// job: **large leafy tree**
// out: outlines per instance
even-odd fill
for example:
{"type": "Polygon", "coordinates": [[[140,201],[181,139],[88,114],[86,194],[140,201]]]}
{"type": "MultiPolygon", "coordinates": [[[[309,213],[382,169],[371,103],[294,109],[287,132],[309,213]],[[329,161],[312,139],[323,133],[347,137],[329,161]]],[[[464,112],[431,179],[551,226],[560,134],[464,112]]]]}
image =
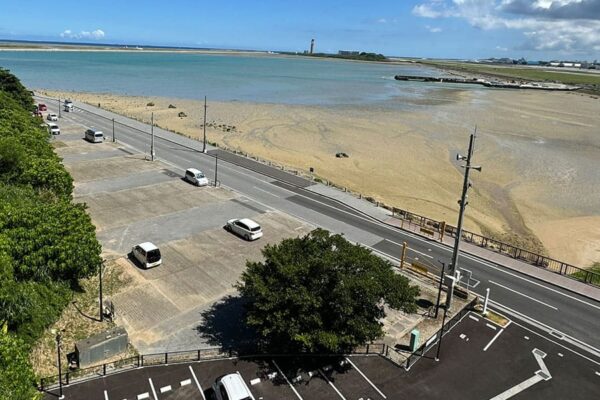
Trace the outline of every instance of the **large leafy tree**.
{"type": "Polygon", "coordinates": [[[408,312],[414,312],[416,308],[415,300],[419,293],[418,287],[410,285],[408,279],[395,273],[390,263],[374,255],[366,248],[352,244],[340,235],[332,235],[324,230],[318,229],[303,237],[284,240],[278,244],[266,246],[263,250],[264,262],[247,262],[247,268],[237,286],[242,296],[247,299],[247,323],[257,331],[260,349],[267,351],[292,353],[297,352],[343,352],[383,336],[381,319],[385,316],[384,304],[408,312]]]}
{"type": "Polygon", "coordinates": [[[0,325],[0,396],[2,399],[21,400],[30,400],[37,399],[41,397],[35,388],[35,377],[31,368],[27,355],[27,348],[23,342],[15,336],[4,331],[0,325]]]}

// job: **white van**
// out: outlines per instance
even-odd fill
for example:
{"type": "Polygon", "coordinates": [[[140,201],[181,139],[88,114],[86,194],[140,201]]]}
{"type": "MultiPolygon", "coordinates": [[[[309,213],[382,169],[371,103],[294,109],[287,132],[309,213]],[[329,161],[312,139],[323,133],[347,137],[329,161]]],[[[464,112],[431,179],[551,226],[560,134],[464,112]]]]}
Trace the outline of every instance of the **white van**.
{"type": "Polygon", "coordinates": [[[70,100],[65,100],[64,105],[64,111],[67,112],[72,112],[74,107],[72,101],[70,100]]]}
{"type": "Polygon", "coordinates": [[[145,242],[132,247],[132,256],[146,269],[160,265],[162,262],[161,255],[160,251],[157,246],[150,242],[145,242]]]}
{"type": "Polygon", "coordinates": [[[192,168],[190,168],[186,170],[185,175],[185,180],[186,180],[191,183],[198,186],[206,186],[210,183],[209,182],[205,175],[200,170],[192,168]]]}
{"type": "Polygon", "coordinates": [[[87,129],[85,133],[85,139],[93,143],[100,143],[104,141],[104,137],[103,132],[95,129],[87,129]]]}
{"type": "Polygon", "coordinates": [[[216,396],[217,400],[255,400],[248,387],[238,371],[236,373],[223,376],[216,380],[212,387],[216,396]]]}
{"type": "Polygon", "coordinates": [[[55,135],[59,135],[60,133],[60,129],[57,124],[53,123],[48,123],[47,125],[48,131],[50,134],[55,135]]]}

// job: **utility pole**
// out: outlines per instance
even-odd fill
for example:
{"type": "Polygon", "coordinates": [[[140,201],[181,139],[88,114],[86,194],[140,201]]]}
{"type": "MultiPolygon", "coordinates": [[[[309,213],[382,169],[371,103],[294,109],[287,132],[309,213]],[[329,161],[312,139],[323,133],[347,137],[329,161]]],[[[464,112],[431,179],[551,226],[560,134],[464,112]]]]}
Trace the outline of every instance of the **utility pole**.
{"type": "Polygon", "coordinates": [[[442,273],[441,271],[439,286],[437,299],[435,313],[434,319],[437,319],[440,306],[441,295],[444,278],[445,269],[446,265],[444,262],[441,262],[442,266],[442,273]]]}
{"type": "Polygon", "coordinates": [[[115,120],[116,119],[112,118],[112,134],[113,142],[116,142],[115,131],[115,120]]]}
{"type": "MultiPolygon", "coordinates": [[[[460,166],[465,169],[461,200],[459,200],[459,206],[460,206],[455,240],[451,264],[449,266],[449,275],[456,276],[458,261],[459,249],[462,233],[462,228],[465,209],[468,203],[468,189],[472,186],[469,180],[470,169],[474,169],[481,172],[482,168],[483,167],[471,165],[474,148],[474,143],[477,131],[477,126],[474,131],[470,136],[468,152],[467,156],[463,156],[457,153],[456,159],[459,161],[466,161],[466,165],[460,166]]],[[[449,286],[449,290],[446,303],[446,308],[449,308],[451,303],[452,298],[453,284],[451,289],[449,286]]]]}
{"type": "Polygon", "coordinates": [[[99,271],[99,294],[100,314],[100,322],[103,322],[104,317],[103,314],[103,284],[102,273],[104,261],[100,264],[99,271]]]}
{"type": "Polygon", "coordinates": [[[407,242],[404,241],[402,244],[402,250],[400,264],[400,269],[403,269],[404,267],[405,260],[407,247],[407,242]]]}
{"type": "Polygon", "coordinates": [[[202,152],[205,153],[207,152],[206,145],[206,126],[207,106],[207,98],[205,95],[204,110],[204,114],[203,133],[203,148],[202,152]]]}
{"type": "Polygon", "coordinates": [[[218,174],[217,176],[218,160],[218,152],[215,152],[215,166],[214,183],[215,188],[217,185],[217,180],[218,174]]]}
{"type": "Polygon", "coordinates": [[[152,111],[151,118],[151,161],[154,161],[155,156],[154,143],[154,131],[153,126],[154,128],[153,117],[153,113],[152,111]]]}
{"type": "Polygon", "coordinates": [[[444,333],[444,329],[447,313],[448,305],[444,306],[444,312],[442,321],[442,325],[440,331],[440,337],[439,339],[435,361],[439,361],[440,352],[444,333]]]}
{"type": "Polygon", "coordinates": [[[58,100],[58,117],[61,118],[61,102],[59,97],[58,100]]]}

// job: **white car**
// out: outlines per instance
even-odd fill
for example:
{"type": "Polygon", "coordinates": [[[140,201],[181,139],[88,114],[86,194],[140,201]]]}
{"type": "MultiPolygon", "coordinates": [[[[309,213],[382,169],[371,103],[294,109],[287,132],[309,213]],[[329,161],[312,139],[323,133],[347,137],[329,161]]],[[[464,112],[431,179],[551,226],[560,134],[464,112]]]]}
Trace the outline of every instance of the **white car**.
{"type": "Polygon", "coordinates": [[[186,170],[185,174],[184,179],[193,184],[197,186],[206,186],[210,183],[202,171],[192,168],[190,168],[186,170]]]}
{"type": "Polygon", "coordinates": [[[262,230],[259,224],[247,218],[241,219],[232,219],[228,221],[225,227],[227,230],[240,236],[247,240],[251,241],[258,239],[263,236],[262,230]]]}
{"type": "Polygon", "coordinates": [[[157,246],[150,242],[145,242],[140,244],[133,247],[131,253],[134,258],[140,263],[142,267],[146,269],[160,265],[162,262],[161,255],[160,251],[157,246]]]}
{"type": "Polygon", "coordinates": [[[48,123],[47,125],[48,129],[48,132],[53,135],[59,135],[60,133],[60,129],[57,124],[52,123],[48,123]]]}
{"type": "Polygon", "coordinates": [[[255,400],[255,399],[239,372],[226,375],[218,378],[212,386],[215,396],[217,400],[255,400]]]}
{"type": "Polygon", "coordinates": [[[50,121],[58,121],[58,116],[54,113],[49,113],[47,116],[47,120],[50,121]]]}

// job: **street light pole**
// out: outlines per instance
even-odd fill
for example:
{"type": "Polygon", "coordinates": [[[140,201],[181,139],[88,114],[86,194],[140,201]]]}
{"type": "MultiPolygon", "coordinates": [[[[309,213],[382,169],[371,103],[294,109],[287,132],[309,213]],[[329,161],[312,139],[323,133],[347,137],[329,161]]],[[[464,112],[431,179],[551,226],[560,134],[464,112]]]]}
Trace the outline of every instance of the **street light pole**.
{"type": "Polygon", "coordinates": [[[64,399],[62,383],[62,373],[61,352],[61,335],[60,330],[56,332],[57,351],[58,363],[59,385],[59,398],[60,400],[64,399]]]}
{"type": "Polygon", "coordinates": [[[215,167],[214,184],[215,188],[217,185],[217,180],[218,174],[217,176],[218,162],[218,152],[215,152],[215,167]]]}
{"type": "Polygon", "coordinates": [[[100,322],[103,322],[103,282],[102,284],[103,278],[102,280],[103,261],[100,265],[99,270],[99,294],[100,314],[100,322]]]}
{"type": "Polygon", "coordinates": [[[441,292],[442,290],[443,283],[445,270],[446,264],[443,262],[441,262],[442,266],[442,273],[441,271],[439,286],[437,299],[435,313],[434,319],[437,319],[438,315],[438,311],[440,307],[441,292]]]}
{"type": "Polygon", "coordinates": [[[207,106],[207,98],[205,95],[204,110],[204,114],[203,133],[203,148],[202,152],[205,153],[207,152],[206,145],[206,126],[207,106]]]}
{"type": "MultiPolygon", "coordinates": [[[[474,131],[470,136],[468,152],[467,156],[463,156],[457,153],[456,159],[460,161],[466,161],[466,165],[462,166],[465,170],[461,200],[459,200],[459,206],[460,206],[455,240],[451,264],[449,266],[449,275],[455,275],[457,270],[460,243],[462,234],[462,229],[465,209],[468,202],[468,190],[471,185],[469,178],[470,170],[473,169],[480,171],[482,170],[481,166],[475,166],[471,165],[472,157],[474,149],[474,143],[476,136],[477,129],[476,126],[474,131]]],[[[452,298],[452,291],[450,288],[449,291],[446,303],[446,308],[449,308],[452,298]]]]}
{"type": "Polygon", "coordinates": [[[59,97],[58,102],[58,117],[61,118],[61,102],[59,97]]]}
{"type": "Polygon", "coordinates": [[[153,117],[153,113],[152,111],[151,118],[151,161],[154,161],[155,156],[154,143],[154,131],[153,127],[154,127],[153,117]]]}
{"type": "Polygon", "coordinates": [[[113,142],[116,142],[115,131],[115,120],[116,119],[112,118],[112,136],[113,142]]]}
{"type": "Polygon", "coordinates": [[[448,305],[444,306],[444,312],[442,321],[442,325],[440,331],[440,337],[439,339],[435,361],[439,361],[440,352],[441,348],[444,331],[444,329],[447,313],[448,305]]]}

